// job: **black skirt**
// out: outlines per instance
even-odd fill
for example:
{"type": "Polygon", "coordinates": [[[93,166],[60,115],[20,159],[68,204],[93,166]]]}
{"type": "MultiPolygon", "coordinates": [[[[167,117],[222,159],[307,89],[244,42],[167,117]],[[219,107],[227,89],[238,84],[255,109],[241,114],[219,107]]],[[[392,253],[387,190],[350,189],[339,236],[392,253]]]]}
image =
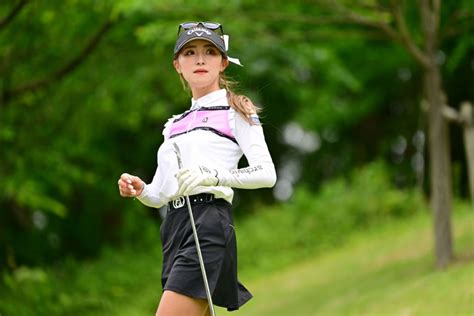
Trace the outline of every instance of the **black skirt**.
{"type": "MultiPolygon", "coordinates": [[[[231,206],[228,202],[222,199],[218,199],[211,202],[197,203],[192,205],[193,213],[210,290],[214,304],[226,308],[230,311],[237,309],[253,297],[251,293],[237,280],[237,254],[236,241],[232,215],[231,206]]],[[[163,251],[162,286],[164,290],[170,290],[194,298],[207,299],[189,216],[187,205],[177,209],[168,207],[167,215],[160,228],[163,251]]]]}

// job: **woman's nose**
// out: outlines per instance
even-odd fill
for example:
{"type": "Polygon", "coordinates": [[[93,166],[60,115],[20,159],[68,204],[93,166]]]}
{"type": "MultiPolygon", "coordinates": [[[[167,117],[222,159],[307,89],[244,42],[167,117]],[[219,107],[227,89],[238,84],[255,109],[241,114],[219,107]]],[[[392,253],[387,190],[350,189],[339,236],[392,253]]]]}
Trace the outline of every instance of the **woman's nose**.
{"type": "Polygon", "coordinates": [[[203,64],[205,63],[205,59],[203,54],[197,54],[196,57],[196,64],[203,64]]]}

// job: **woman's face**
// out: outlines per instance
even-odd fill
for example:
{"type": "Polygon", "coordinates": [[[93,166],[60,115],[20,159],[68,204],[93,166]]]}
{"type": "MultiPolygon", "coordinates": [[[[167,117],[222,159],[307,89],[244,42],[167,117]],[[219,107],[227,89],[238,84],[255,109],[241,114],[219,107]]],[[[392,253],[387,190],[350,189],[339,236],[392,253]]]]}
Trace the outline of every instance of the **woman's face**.
{"type": "Polygon", "coordinates": [[[197,98],[211,92],[215,91],[219,89],[219,74],[224,71],[228,64],[228,60],[222,57],[221,53],[214,45],[207,41],[203,40],[194,40],[189,43],[179,52],[178,57],[172,62],[177,72],[182,75],[191,88],[193,94],[193,98],[197,98]]]}

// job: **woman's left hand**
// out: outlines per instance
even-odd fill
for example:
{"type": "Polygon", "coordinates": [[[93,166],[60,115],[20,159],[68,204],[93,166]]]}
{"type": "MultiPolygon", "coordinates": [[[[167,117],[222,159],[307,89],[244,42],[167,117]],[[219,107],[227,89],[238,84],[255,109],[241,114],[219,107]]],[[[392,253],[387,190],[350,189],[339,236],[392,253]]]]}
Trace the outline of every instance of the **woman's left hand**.
{"type": "Polygon", "coordinates": [[[178,194],[181,196],[186,196],[192,193],[195,188],[199,186],[214,186],[218,184],[219,180],[217,177],[217,170],[209,168],[203,166],[199,166],[199,168],[193,169],[186,168],[180,169],[176,175],[178,182],[178,194]]]}

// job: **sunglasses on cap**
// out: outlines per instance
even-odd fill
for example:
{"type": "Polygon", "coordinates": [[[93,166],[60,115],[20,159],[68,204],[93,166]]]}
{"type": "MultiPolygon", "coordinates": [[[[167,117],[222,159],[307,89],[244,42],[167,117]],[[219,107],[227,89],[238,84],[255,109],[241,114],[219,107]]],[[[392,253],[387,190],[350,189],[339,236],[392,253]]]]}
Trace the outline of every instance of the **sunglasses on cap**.
{"type": "Polygon", "coordinates": [[[219,31],[219,35],[223,35],[223,29],[221,24],[213,22],[184,22],[186,23],[181,23],[178,28],[178,37],[182,31],[191,29],[200,25],[210,30],[214,31],[218,30],[219,31]]]}

